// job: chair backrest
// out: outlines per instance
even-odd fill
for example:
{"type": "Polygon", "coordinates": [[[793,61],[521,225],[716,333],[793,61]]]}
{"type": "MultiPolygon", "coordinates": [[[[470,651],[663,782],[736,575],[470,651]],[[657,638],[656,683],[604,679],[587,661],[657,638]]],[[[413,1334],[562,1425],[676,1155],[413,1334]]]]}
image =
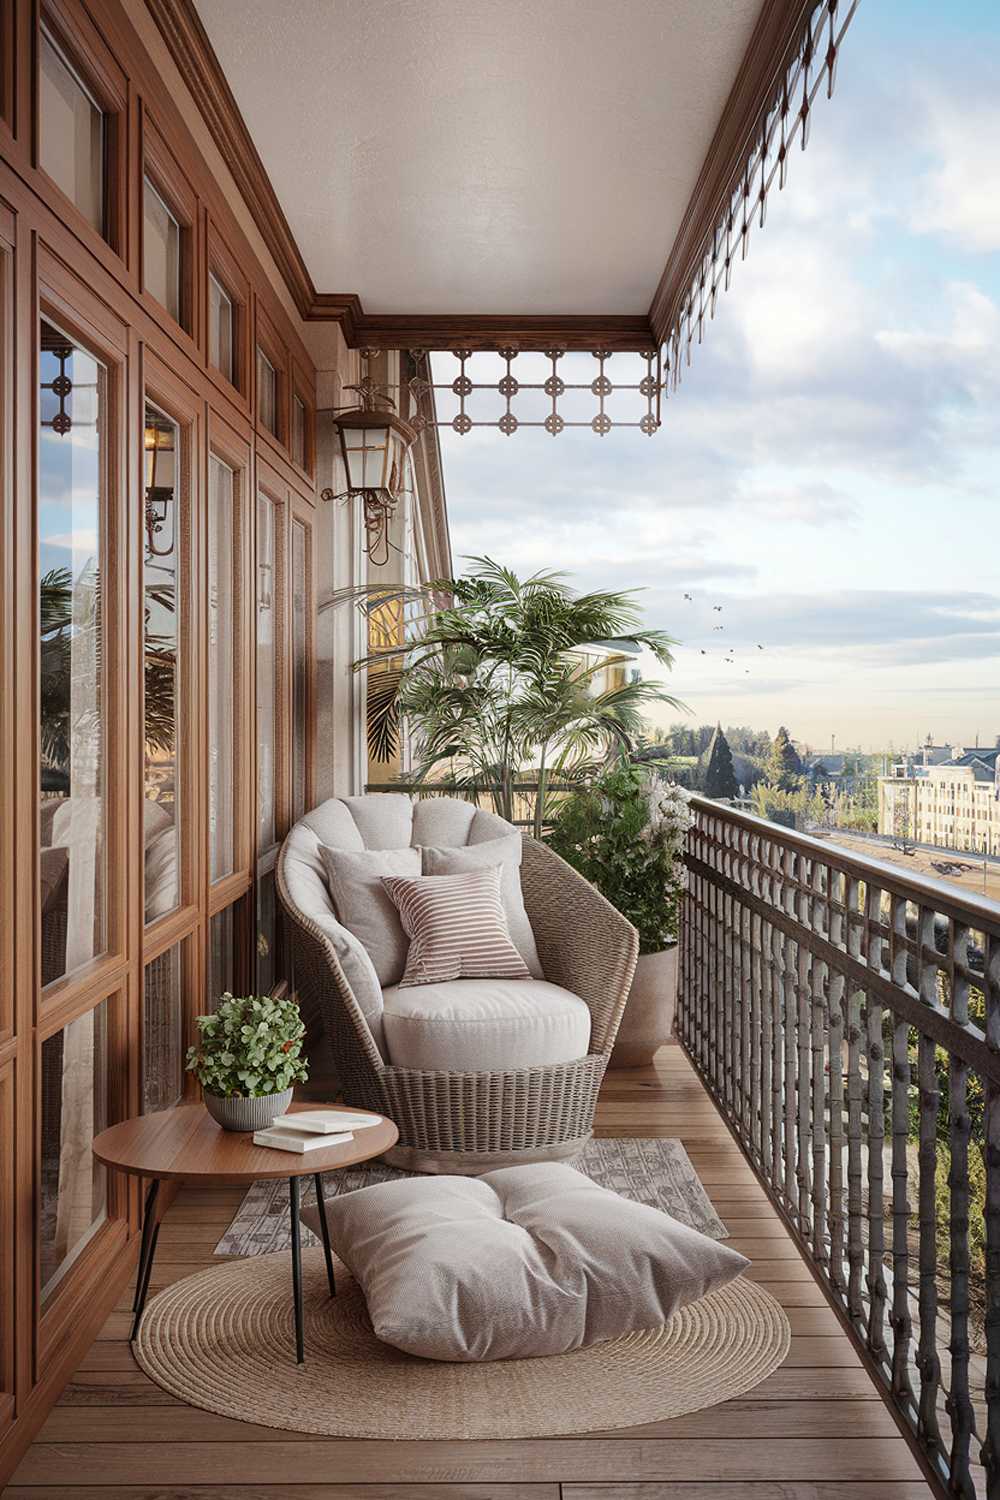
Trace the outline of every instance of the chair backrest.
{"type": "Polygon", "coordinates": [[[308,917],[334,914],[319,850],[321,845],[344,850],[391,849],[417,846],[458,847],[481,843],[517,831],[508,821],[465,800],[454,798],[412,798],[403,794],[381,793],[364,796],[329,799],[304,816],[289,833],[283,851],[283,872],[290,899],[308,917]]]}

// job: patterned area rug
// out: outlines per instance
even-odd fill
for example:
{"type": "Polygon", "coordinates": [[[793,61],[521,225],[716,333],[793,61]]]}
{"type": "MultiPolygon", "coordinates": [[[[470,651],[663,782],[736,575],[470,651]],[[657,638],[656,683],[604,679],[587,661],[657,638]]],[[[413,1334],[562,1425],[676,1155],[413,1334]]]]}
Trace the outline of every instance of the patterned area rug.
{"type": "MultiPolygon", "coordinates": [[[[571,1164],[603,1186],[631,1199],[661,1209],[688,1226],[716,1239],[726,1239],[728,1232],[713,1207],[681,1142],[673,1138],[592,1139],[571,1164]]],[[[287,1181],[256,1182],[247,1193],[233,1221],[215,1249],[215,1255],[248,1257],[286,1250],[290,1243],[287,1181]]],[[[331,1197],[375,1184],[414,1175],[376,1162],[324,1174],[324,1195],[331,1197]]],[[[314,1200],[311,1178],[303,1182],[303,1202],[314,1200]]],[[[303,1245],[316,1245],[318,1240],[303,1228],[303,1245]]]]}

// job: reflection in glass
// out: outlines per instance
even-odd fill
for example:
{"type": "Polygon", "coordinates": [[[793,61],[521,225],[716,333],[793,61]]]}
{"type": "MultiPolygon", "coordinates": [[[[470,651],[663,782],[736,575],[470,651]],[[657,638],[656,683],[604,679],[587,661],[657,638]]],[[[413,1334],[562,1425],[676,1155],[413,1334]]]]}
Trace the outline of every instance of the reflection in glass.
{"type": "Polygon", "coordinates": [[[234,932],[234,907],[230,906],[212,917],[209,924],[209,965],[208,1010],[214,1010],[222,993],[235,993],[234,932]]]}
{"type": "Polygon", "coordinates": [[[291,532],[291,656],[292,678],[291,764],[292,786],[292,821],[297,821],[307,810],[307,755],[308,615],[308,541],[304,524],[293,517],[291,532]]]}
{"type": "Polygon", "coordinates": [[[39,579],[40,683],[40,895],[42,911],[42,981],[47,984],[105,951],[105,708],[103,675],[102,538],[107,480],[107,448],[104,431],[107,409],[107,373],[103,365],[44,320],[40,330],[40,365],[37,534],[39,579]]]}
{"type": "Polygon", "coordinates": [[[234,595],[235,548],[235,483],[233,471],[212,454],[209,467],[208,508],[209,514],[208,681],[210,878],[214,882],[234,871],[234,665],[236,649],[234,595]]]}
{"type": "Polygon", "coordinates": [[[143,278],[145,287],[177,322],[181,321],[181,225],[149,178],[145,176],[143,207],[143,278]]]}
{"type": "Polygon", "coordinates": [[[177,424],[150,403],[146,403],[144,433],[145,473],[144,619],[145,813],[145,921],[150,922],[174,909],[180,900],[179,873],[178,761],[177,755],[179,550],[180,546],[179,485],[180,436],[177,424]]]}
{"type": "Polygon", "coordinates": [[[234,312],[232,300],[214,274],[209,274],[209,363],[232,383],[234,378],[234,312]]]}
{"type": "Polygon", "coordinates": [[[258,420],[271,433],[277,436],[277,375],[275,369],[259,347],[257,351],[257,376],[258,420]]]}
{"type": "Polygon", "coordinates": [[[44,29],[39,33],[39,160],[42,167],[99,233],[104,233],[104,146],[105,124],[103,112],[89,90],[44,29]]]}
{"type": "Polygon", "coordinates": [[[256,993],[262,995],[271,993],[278,979],[277,956],[276,948],[278,927],[275,877],[273,871],[259,878],[257,888],[256,988],[256,993]]]}
{"type": "Polygon", "coordinates": [[[258,844],[261,851],[269,849],[276,842],[275,799],[276,745],[275,698],[276,643],[275,626],[275,507],[265,494],[258,495],[257,518],[258,587],[257,592],[257,720],[258,742],[258,844]]]}
{"type": "Polygon", "coordinates": [[[92,1157],[91,1140],[108,1125],[108,1001],[103,1002],[44,1041],[41,1050],[41,1188],[39,1210],[39,1237],[42,1300],[46,1299],[107,1217],[107,1171],[92,1157]]]}
{"type": "Polygon", "coordinates": [[[291,447],[292,457],[303,469],[307,469],[307,443],[306,420],[307,416],[305,404],[297,395],[293,395],[292,402],[292,440],[291,447]]]}
{"type": "Polygon", "coordinates": [[[179,943],[145,965],[143,977],[143,1112],[148,1113],[172,1107],[181,1100],[184,1084],[183,1041],[182,952],[179,943]]]}

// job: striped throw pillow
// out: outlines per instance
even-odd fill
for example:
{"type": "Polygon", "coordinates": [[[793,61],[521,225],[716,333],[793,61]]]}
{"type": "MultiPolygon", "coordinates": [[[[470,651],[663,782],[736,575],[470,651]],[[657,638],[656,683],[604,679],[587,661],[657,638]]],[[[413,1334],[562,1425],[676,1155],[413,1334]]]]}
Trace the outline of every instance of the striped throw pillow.
{"type": "Polygon", "coordinates": [[[383,877],[383,885],[397,908],[410,945],[400,987],[445,982],[463,978],[530,978],[530,972],[511,938],[501,895],[501,867],[494,867],[445,876],[383,877]]]}

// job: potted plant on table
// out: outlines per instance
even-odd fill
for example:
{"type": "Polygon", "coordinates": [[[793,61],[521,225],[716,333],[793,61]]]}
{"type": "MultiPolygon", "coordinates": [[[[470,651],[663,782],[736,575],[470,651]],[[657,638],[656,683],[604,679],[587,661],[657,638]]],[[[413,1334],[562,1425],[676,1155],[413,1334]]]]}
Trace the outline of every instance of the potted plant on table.
{"type": "Polygon", "coordinates": [[[290,1106],[294,1083],[308,1078],[307,1064],[301,1053],[305,1030],[296,1002],[264,996],[235,997],[227,992],[222,996],[214,1013],[197,1017],[198,1042],[187,1050],[186,1066],[201,1083],[207,1112],[226,1130],[251,1131],[268,1128],[290,1106]]]}
{"type": "Polygon", "coordinates": [[[573,792],[561,806],[547,840],[552,848],[583,875],[639,930],[640,956],[611,1059],[611,1066],[632,1067],[649,1064],[657,1048],[670,1038],[674,1024],[678,978],[677,949],[681,902],[686,873],[682,858],[686,832],[692,820],[686,791],[642,767],[620,761],[602,773],[585,788],[573,792]]]}

